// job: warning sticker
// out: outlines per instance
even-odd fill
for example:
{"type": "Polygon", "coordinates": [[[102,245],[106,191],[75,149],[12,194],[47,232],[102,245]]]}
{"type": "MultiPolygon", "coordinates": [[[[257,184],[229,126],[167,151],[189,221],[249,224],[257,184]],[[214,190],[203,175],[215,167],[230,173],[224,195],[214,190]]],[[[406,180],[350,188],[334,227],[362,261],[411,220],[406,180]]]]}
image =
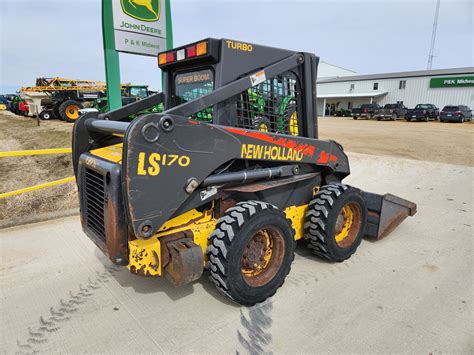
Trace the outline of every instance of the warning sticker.
{"type": "Polygon", "coordinates": [[[252,86],[258,85],[266,80],[266,78],[264,70],[262,70],[250,76],[250,78],[252,86]]]}

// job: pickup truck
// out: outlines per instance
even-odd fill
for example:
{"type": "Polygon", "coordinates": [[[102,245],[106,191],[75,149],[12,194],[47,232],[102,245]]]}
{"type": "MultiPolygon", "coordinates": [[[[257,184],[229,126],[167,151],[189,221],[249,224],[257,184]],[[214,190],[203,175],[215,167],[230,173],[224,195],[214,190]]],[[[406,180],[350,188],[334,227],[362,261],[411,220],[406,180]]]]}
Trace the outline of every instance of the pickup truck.
{"type": "Polygon", "coordinates": [[[363,104],[352,109],[352,115],[354,120],[356,120],[359,118],[366,117],[370,119],[375,116],[374,115],[376,111],[381,109],[381,106],[375,103],[371,104],[363,104]]]}
{"type": "Polygon", "coordinates": [[[417,104],[414,109],[408,109],[405,116],[406,119],[409,123],[412,119],[417,120],[422,120],[426,122],[427,122],[431,119],[435,119],[434,120],[438,119],[439,114],[439,110],[435,105],[431,104],[417,104]]]}
{"type": "Polygon", "coordinates": [[[399,118],[404,118],[408,109],[402,104],[396,103],[398,104],[386,104],[383,108],[376,111],[373,117],[377,119],[377,120],[381,120],[385,118],[387,118],[391,120],[395,120],[399,118]]]}

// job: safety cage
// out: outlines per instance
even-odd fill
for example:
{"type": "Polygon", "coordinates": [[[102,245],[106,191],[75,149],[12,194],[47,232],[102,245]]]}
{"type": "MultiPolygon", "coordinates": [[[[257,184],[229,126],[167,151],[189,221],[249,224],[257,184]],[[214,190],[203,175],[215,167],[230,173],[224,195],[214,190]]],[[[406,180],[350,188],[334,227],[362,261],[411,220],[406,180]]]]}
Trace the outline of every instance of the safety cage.
{"type": "MultiPolygon", "coordinates": [[[[301,88],[296,75],[291,70],[262,82],[246,90],[225,102],[231,107],[228,113],[228,125],[239,128],[297,136],[302,132],[302,127],[300,109],[301,88]]],[[[174,107],[208,94],[214,90],[214,71],[210,68],[201,68],[193,71],[178,72],[174,74],[174,107]]],[[[200,121],[213,123],[214,106],[210,106],[200,111],[192,114],[187,117],[200,121]]]]}

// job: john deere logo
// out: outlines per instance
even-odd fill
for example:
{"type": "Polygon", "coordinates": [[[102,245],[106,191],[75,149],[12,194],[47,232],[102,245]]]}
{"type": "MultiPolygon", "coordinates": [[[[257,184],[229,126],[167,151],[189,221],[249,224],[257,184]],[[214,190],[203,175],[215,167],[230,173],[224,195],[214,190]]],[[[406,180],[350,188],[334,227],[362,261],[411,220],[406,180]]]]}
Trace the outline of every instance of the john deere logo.
{"type": "Polygon", "coordinates": [[[149,22],[153,22],[159,20],[160,14],[160,0],[121,0],[121,4],[123,12],[132,17],[136,19],[149,22]]]}

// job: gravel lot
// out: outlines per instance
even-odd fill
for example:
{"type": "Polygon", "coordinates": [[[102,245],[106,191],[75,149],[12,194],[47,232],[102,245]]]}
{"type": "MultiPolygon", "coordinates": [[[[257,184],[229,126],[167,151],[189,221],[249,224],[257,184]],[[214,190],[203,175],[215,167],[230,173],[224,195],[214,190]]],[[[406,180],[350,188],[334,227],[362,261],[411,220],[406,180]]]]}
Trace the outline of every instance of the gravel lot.
{"type": "Polygon", "coordinates": [[[451,123],[441,123],[437,121],[423,122],[406,122],[405,120],[389,121],[363,120],[354,120],[350,118],[319,118],[319,125],[320,138],[337,140],[347,152],[354,152],[379,155],[386,155],[418,160],[433,161],[461,165],[474,166],[474,122],[468,122],[463,124],[451,123]]]}

